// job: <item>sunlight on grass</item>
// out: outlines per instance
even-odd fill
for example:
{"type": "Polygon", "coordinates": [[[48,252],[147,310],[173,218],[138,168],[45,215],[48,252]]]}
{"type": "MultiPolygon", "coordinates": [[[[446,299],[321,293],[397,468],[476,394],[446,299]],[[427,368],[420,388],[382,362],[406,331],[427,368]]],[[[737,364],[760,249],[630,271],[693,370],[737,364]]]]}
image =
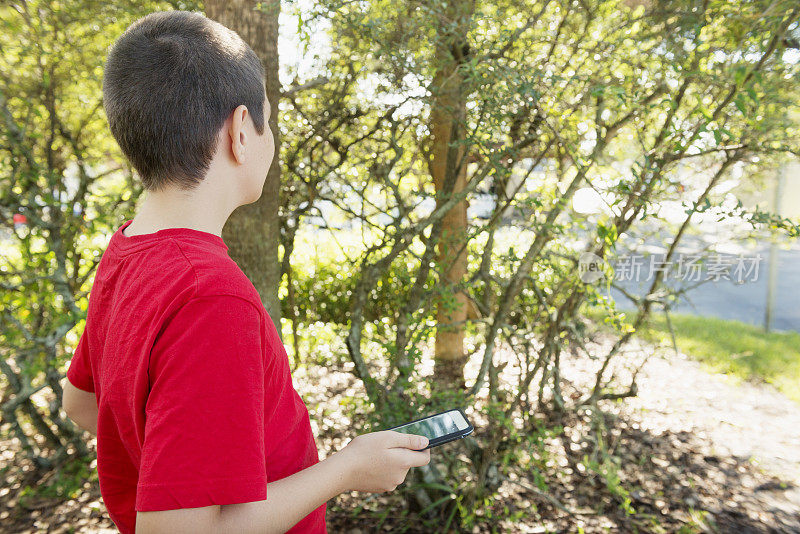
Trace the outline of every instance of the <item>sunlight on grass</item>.
{"type": "MultiPolygon", "coordinates": [[[[715,371],[728,373],[747,380],[762,380],[772,384],[793,400],[800,402],[800,332],[775,332],[765,333],[761,327],[737,321],[695,316],[687,314],[670,314],[679,350],[706,364],[715,371]]],[[[669,331],[663,314],[657,314],[651,320],[651,332],[669,340],[669,331]]]]}

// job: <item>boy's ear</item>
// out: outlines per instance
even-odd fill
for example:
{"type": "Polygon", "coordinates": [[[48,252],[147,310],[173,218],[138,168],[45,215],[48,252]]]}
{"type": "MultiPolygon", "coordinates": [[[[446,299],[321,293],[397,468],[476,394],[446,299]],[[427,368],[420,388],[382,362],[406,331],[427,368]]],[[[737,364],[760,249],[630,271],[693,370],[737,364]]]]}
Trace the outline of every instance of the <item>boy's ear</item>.
{"type": "Polygon", "coordinates": [[[249,112],[246,106],[240,105],[232,112],[230,125],[228,133],[231,145],[232,154],[237,163],[241,164],[245,163],[245,148],[248,140],[245,128],[246,120],[248,117],[249,112]]]}

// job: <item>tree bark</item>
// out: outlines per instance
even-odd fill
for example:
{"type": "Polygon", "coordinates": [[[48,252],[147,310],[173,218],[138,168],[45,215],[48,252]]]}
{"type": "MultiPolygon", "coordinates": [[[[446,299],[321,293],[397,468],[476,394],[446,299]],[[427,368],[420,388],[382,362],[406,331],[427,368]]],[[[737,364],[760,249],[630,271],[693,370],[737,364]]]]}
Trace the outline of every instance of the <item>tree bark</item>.
{"type": "MultiPolygon", "coordinates": [[[[459,66],[467,61],[469,52],[466,33],[474,7],[472,0],[451,3],[446,9],[440,28],[435,54],[436,70],[432,83],[432,98],[430,119],[432,142],[430,169],[439,206],[445,202],[448,190],[456,193],[464,189],[466,182],[466,164],[463,144],[458,144],[465,139],[463,124],[466,113],[466,95],[462,92],[463,80],[459,66]],[[444,22],[458,20],[455,32],[444,22]]],[[[441,270],[441,284],[446,293],[437,304],[437,329],[435,345],[435,376],[438,383],[464,387],[464,334],[468,309],[468,299],[460,286],[467,272],[467,251],[463,245],[467,234],[467,201],[463,200],[454,206],[442,219],[442,233],[437,250],[437,257],[441,270]]]]}
{"type": "Polygon", "coordinates": [[[255,9],[258,2],[247,0],[206,0],[205,5],[206,15],[235,31],[248,43],[261,60],[265,70],[266,93],[271,109],[269,124],[275,138],[275,155],[267,174],[262,196],[257,202],[239,208],[234,212],[223,230],[223,237],[230,250],[230,254],[255,286],[279,333],[281,313],[278,292],[281,276],[278,252],[280,226],[279,217],[281,170],[279,158],[280,150],[280,132],[277,125],[278,107],[281,91],[278,73],[279,61],[277,47],[280,0],[267,0],[261,9],[255,9]]]}

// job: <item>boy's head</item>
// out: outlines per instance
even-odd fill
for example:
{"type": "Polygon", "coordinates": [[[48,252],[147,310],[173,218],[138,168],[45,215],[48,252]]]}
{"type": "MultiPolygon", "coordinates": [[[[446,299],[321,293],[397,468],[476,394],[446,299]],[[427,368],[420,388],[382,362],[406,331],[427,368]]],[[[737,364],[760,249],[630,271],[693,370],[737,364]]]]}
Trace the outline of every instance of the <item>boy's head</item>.
{"type": "Polygon", "coordinates": [[[148,190],[159,190],[169,186],[190,190],[203,180],[219,147],[226,147],[228,154],[221,154],[251,181],[246,197],[252,197],[257,186],[256,198],[244,198],[249,202],[258,198],[274,149],[270,128],[266,122],[268,107],[265,92],[263,67],[255,53],[235,32],[199,14],[183,11],[155,12],[134,22],[115,43],[108,54],[103,81],[104,105],[112,133],[148,190]],[[249,157],[242,156],[246,145],[249,157]]]}

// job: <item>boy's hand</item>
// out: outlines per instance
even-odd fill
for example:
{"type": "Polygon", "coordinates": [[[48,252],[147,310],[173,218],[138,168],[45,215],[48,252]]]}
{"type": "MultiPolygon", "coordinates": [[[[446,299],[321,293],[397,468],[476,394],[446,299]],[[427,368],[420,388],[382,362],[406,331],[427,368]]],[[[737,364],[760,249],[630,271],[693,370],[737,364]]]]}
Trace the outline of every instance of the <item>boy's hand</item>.
{"type": "Polygon", "coordinates": [[[428,446],[428,437],[408,434],[388,430],[355,436],[338,454],[344,458],[348,467],[347,489],[368,492],[385,492],[392,491],[405,480],[409,468],[427,465],[430,460],[430,449],[424,451],[418,450],[428,446]]]}

